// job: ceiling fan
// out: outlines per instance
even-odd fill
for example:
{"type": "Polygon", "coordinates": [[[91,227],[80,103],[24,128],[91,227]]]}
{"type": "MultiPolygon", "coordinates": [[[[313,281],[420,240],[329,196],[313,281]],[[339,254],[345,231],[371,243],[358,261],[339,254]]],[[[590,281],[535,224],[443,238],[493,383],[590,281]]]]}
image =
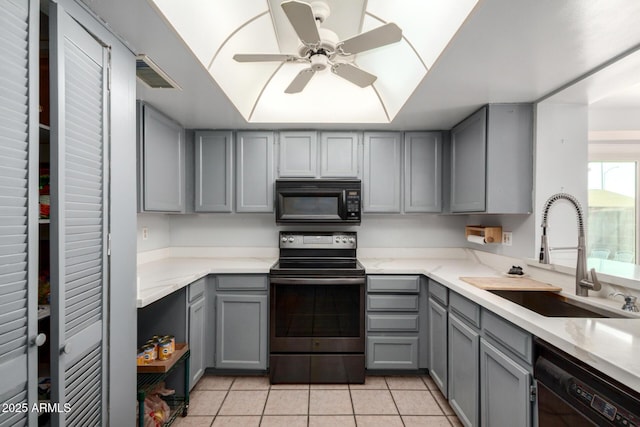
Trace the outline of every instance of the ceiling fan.
{"type": "Polygon", "coordinates": [[[302,43],[297,54],[237,54],[232,58],[238,62],[264,62],[279,61],[291,63],[306,63],[310,64],[309,68],[302,69],[285,90],[285,93],[298,93],[302,91],[316,72],[324,70],[329,67],[333,73],[360,87],[365,87],[374,83],[377,77],[359,68],[353,64],[353,55],[400,41],[402,37],[402,31],[395,23],[390,23],[341,41],[333,31],[319,26],[329,16],[330,8],[324,1],[314,1],[310,3],[296,0],[290,0],[281,3],[282,8],[302,43]]]}

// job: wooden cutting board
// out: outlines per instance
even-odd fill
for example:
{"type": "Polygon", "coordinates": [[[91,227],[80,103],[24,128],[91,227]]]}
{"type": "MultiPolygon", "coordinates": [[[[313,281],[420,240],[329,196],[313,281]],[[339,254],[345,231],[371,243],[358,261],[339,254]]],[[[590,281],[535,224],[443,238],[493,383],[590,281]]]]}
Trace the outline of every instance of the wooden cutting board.
{"type": "Polygon", "coordinates": [[[496,277],[458,277],[462,280],[484,290],[512,290],[535,291],[551,291],[555,292],[562,291],[562,288],[528,278],[496,277]]]}

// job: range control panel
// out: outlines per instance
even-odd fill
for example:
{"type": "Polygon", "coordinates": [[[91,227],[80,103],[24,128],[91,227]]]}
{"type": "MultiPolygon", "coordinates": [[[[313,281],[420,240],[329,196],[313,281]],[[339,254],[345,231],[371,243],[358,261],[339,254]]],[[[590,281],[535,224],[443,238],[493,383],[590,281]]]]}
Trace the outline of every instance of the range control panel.
{"type": "Polygon", "coordinates": [[[280,232],[279,248],[296,249],[357,249],[357,232],[341,232],[311,233],[280,232]]]}

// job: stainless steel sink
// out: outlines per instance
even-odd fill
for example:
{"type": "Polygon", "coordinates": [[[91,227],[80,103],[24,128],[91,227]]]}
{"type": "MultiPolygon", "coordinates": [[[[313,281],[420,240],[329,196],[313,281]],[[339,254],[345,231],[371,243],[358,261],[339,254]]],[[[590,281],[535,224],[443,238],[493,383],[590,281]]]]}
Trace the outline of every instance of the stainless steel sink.
{"type": "Polygon", "coordinates": [[[621,318],[628,317],[623,314],[581,304],[580,302],[569,299],[557,293],[545,291],[493,290],[488,291],[509,300],[525,308],[547,317],[599,318],[621,318]]]}

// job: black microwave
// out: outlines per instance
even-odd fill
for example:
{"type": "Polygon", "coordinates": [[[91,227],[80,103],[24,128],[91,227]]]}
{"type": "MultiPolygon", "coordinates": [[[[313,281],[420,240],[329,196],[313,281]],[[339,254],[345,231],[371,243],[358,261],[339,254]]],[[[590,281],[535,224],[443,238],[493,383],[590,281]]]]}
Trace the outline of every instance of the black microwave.
{"type": "Polygon", "coordinates": [[[276,224],[334,224],[357,225],[361,223],[361,180],[296,179],[280,179],[275,182],[276,212],[276,224]]]}

